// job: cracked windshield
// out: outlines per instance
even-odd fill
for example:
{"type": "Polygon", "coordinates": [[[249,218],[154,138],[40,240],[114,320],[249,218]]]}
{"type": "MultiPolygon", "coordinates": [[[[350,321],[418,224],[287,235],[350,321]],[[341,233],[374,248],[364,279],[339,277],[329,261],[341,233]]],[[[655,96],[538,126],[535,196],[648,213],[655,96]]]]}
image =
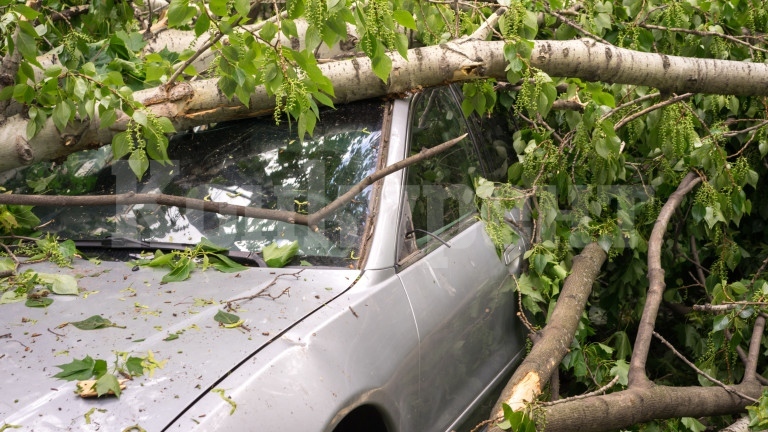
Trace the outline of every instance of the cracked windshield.
{"type": "MultiPolygon", "coordinates": [[[[169,144],[168,153],[171,164],[162,165],[153,161],[143,179],[137,180],[126,160],[113,161],[110,147],[76,153],[61,163],[38,164],[4,179],[5,188],[16,193],[43,193],[56,190],[69,195],[138,193],[143,194],[165,194],[236,205],[308,214],[317,211],[334,200],[374,171],[377,163],[383,110],[381,102],[367,101],[341,106],[323,113],[312,135],[299,140],[296,125],[283,120],[278,126],[272,116],[221,124],[202,130],[175,135],[169,144]]],[[[360,194],[323,220],[318,221],[316,231],[306,226],[277,220],[249,218],[154,204],[113,205],[90,207],[36,207],[32,210],[41,219],[42,230],[68,239],[101,241],[111,238],[149,251],[167,244],[194,245],[204,238],[231,251],[259,252],[268,245],[284,246],[297,241],[298,253],[288,265],[303,263],[317,265],[352,266],[359,252],[369,210],[369,200],[372,187],[368,187],[360,194]]]]}

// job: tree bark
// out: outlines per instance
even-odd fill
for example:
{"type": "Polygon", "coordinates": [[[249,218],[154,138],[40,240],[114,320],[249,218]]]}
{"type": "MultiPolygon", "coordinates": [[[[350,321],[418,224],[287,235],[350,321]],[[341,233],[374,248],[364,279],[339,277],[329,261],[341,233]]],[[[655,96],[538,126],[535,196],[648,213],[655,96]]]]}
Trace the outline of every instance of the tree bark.
{"type": "Polygon", "coordinates": [[[503,415],[502,403],[506,403],[514,410],[522,410],[526,403],[536,399],[570,348],[577,327],[593,285],[607,256],[601,247],[596,243],[590,243],[573,261],[572,272],[566,279],[552,315],[529,354],[525,358],[503,390],[493,410],[491,418],[503,415]]]}
{"type": "MultiPolygon", "coordinates": [[[[567,76],[596,81],[651,86],[674,92],[700,92],[745,95],[768,95],[768,65],[730,61],[686,58],[639,52],[618,48],[588,40],[536,41],[530,64],[554,76],[567,76]]],[[[336,104],[391,94],[400,94],[431,86],[480,78],[506,79],[503,42],[466,39],[441,45],[409,50],[407,59],[391,53],[393,68],[388,81],[384,83],[373,72],[370,59],[364,57],[321,64],[320,68],[334,84],[336,104]]],[[[274,99],[261,87],[257,88],[246,107],[236,100],[229,100],[217,89],[216,78],[179,84],[167,91],[161,88],[149,89],[134,93],[135,99],[142,101],[153,114],[170,119],[178,131],[199,125],[266,114],[275,108],[274,99]]],[[[27,119],[18,114],[0,125],[0,172],[38,161],[58,158],[77,150],[109,144],[115,134],[125,129],[129,119],[123,115],[108,129],[101,129],[98,118],[73,124],[61,134],[50,119],[41,132],[27,143],[25,157],[21,157],[15,146],[16,138],[25,136],[27,119]]]]}

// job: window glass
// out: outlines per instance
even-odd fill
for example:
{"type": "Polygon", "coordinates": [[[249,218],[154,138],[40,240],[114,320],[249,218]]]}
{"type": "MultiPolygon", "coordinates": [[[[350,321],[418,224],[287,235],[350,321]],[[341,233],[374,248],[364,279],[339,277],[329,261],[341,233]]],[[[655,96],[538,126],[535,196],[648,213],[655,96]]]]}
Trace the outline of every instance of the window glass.
{"type": "MultiPolygon", "coordinates": [[[[464,218],[475,211],[474,195],[472,179],[476,172],[478,163],[471,139],[468,135],[464,140],[446,151],[407,168],[405,225],[413,225],[406,229],[408,242],[414,243],[409,248],[406,244],[406,253],[415,247],[423,247],[431,241],[437,241],[429,233],[444,240],[452,235],[451,228],[464,218]]],[[[425,91],[413,104],[410,128],[411,156],[426,148],[430,148],[457,137],[467,132],[467,123],[448,86],[425,91]]]]}
{"type": "MultiPolygon", "coordinates": [[[[294,124],[284,120],[279,126],[271,116],[221,124],[205,130],[175,135],[167,150],[173,164],[164,166],[153,162],[144,178],[138,181],[125,160],[113,161],[108,148],[73,155],[62,165],[55,167],[49,163],[35,166],[6,181],[5,187],[17,193],[31,193],[42,190],[54,193],[107,194],[132,192],[143,193],[159,193],[246,206],[303,213],[316,212],[375,171],[379,150],[383,113],[381,101],[367,101],[345,105],[323,112],[312,136],[299,141],[294,124]]],[[[204,237],[216,244],[236,250],[257,252],[272,242],[299,241],[300,252],[297,258],[319,264],[349,266],[351,257],[359,255],[359,249],[369,210],[370,186],[341,209],[319,222],[317,230],[291,223],[218,214],[188,207],[182,208],[147,204],[93,207],[37,208],[33,210],[45,224],[43,229],[65,238],[79,239],[124,238],[161,243],[195,244],[204,237]]]]}
{"type": "Polygon", "coordinates": [[[477,127],[475,129],[478,133],[478,138],[483,158],[485,175],[488,179],[499,182],[506,182],[509,163],[509,158],[515,155],[512,145],[514,132],[517,128],[514,122],[515,116],[498,103],[493,112],[482,116],[471,116],[477,127]]]}

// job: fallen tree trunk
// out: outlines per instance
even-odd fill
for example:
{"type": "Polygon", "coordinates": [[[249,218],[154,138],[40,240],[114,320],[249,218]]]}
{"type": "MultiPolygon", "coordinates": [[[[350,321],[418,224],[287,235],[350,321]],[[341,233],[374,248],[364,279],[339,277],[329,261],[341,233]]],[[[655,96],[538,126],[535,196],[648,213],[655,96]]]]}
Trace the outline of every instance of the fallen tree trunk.
{"type": "MultiPolygon", "coordinates": [[[[768,64],[677,57],[626,50],[588,40],[536,41],[530,64],[554,76],[565,76],[597,81],[651,86],[672,92],[700,92],[742,95],[768,95],[768,64]]],[[[409,50],[407,60],[392,53],[393,67],[388,82],[384,83],[375,75],[369,59],[365,57],[321,64],[320,69],[334,84],[336,104],[380,96],[418,90],[425,87],[480,78],[506,79],[506,61],[503,55],[504,42],[467,39],[445,44],[409,50]]],[[[169,118],[177,130],[184,130],[194,126],[269,113],[275,106],[274,100],[261,86],[251,96],[248,108],[236,100],[228,100],[218,88],[216,78],[179,84],[169,90],[158,88],[134,92],[134,98],[145,104],[154,115],[169,118]]],[[[25,141],[27,119],[18,114],[0,124],[0,172],[39,161],[59,158],[79,149],[97,147],[111,143],[113,135],[126,129],[129,118],[123,115],[108,129],[101,128],[98,119],[72,124],[61,134],[50,119],[39,133],[29,141],[25,141]]]]}

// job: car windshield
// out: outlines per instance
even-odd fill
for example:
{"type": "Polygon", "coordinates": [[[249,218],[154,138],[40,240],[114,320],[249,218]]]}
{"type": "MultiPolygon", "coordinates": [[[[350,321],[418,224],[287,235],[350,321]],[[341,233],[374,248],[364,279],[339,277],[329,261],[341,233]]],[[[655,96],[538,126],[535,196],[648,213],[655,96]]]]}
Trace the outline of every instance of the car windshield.
{"type": "MultiPolygon", "coordinates": [[[[383,110],[381,101],[367,101],[345,105],[323,112],[312,136],[299,140],[295,127],[284,120],[277,126],[272,116],[220,124],[206,129],[176,135],[171,140],[168,151],[172,164],[164,165],[152,162],[148,171],[139,182],[125,160],[112,161],[109,147],[73,154],[61,165],[44,164],[31,167],[5,182],[5,187],[18,193],[81,194],[160,193],[238,205],[311,214],[331,202],[374,171],[378,160],[383,110]]],[[[298,241],[299,251],[294,264],[306,259],[311,263],[348,266],[359,252],[369,210],[370,187],[318,224],[316,228],[281,221],[224,215],[200,210],[150,204],[63,208],[37,207],[33,210],[42,221],[45,231],[76,240],[114,238],[139,240],[144,242],[194,244],[205,238],[218,245],[241,251],[258,252],[268,244],[298,241]]]]}

